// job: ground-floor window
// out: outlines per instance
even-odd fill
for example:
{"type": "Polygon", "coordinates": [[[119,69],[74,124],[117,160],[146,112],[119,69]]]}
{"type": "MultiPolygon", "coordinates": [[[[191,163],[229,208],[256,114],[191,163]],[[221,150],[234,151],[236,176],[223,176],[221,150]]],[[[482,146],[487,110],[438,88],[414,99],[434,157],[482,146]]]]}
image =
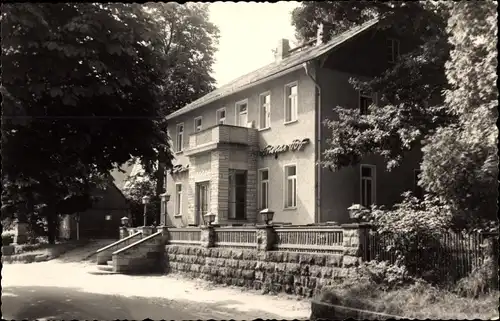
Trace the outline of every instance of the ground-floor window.
{"type": "Polygon", "coordinates": [[[268,205],[269,183],[269,173],[268,169],[260,169],[259,172],[259,208],[260,210],[268,208],[269,204],[268,205]]]}
{"type": "Polygon", "coordinates": [[[369,207],[376,202],[376,168],[374,165],[360,164],[360,185],[361,189],[360,193],[361,205],[365,207],[369,207]]]}
{"type": "Polygon", "coordinates": [[[177,216],[181,216],[182,214],[182,183],[177,183],[175,186],[175,215],[177,216]]]}
{"type": "Polygon", "coordinates": [[[247,180],[247,170],[239,170],[229,169],[229,209],[228,218],[242,220],[246,218],[246,202],[247,180]]]}
{"type": "Polygon", "coordinates": [[[284,167],[285,177],[285,201],[284,208],[295,208],[297,205],[297,178],[296,165],[287,165],[284,167]]]}

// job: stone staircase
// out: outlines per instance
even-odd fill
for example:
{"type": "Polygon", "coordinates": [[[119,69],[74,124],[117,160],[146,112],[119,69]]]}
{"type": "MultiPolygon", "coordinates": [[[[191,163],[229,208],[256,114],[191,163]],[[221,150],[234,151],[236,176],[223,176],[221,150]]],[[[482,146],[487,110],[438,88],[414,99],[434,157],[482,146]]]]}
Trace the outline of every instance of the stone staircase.
{"type": "Polygon", "coordinates": [[[166,236],[164,231],[149,227],[138,228],[129,235],[96,251],[97,263],[97,267],[99,274],[114,274],[121,273],[126,274],[149,273],[155,273],[163,271],[163,262],[164,248],[166,236]]]}

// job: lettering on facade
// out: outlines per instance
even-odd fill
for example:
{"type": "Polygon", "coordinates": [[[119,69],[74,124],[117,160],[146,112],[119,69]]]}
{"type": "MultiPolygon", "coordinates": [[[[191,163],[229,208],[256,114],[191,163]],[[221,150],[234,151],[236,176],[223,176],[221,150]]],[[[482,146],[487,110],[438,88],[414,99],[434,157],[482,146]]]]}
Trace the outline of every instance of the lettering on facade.
{"type": "Polygon", "coordinates": [[[260,155],[262,156],[273,155],[290,151],[292,152],[299,151],[303,150],[305,146],[309,144],[311,139],[307,138],[303,138],[305,139],[296,139],[292,141],[293,142],[289,144],[277,145],[275,146],[269,145],[260,151],[260,155]]]}
{"type": "Polygon", "coordinates": [[[171,174],[176,174],[186,172],[189,170],[189,165],[176,165],[172,167],[171,174]]]}

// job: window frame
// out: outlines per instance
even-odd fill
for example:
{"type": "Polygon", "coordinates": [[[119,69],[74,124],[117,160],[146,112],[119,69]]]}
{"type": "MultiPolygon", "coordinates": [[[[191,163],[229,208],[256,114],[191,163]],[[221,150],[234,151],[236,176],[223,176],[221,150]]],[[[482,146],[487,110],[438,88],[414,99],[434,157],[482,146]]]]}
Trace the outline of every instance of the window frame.
{"type": "Polygon", "coordinates": [[[235,103],[235,122],[236,126],[242,127],[248,127],[248,121],[249,123],[248,114],[248,99],[244,99],[235,103]],[[247,124],[245,124],[242,126],[240,123],[239,125],[240,115],[245,114],[247,115],[247,124]],[[244,104],[246,104],[246,109],[245,113],[241,113],[239,107],[244,104]]]}
{"type": "Polygon", "coordinates": [[[388,60],[389,63],[395,63],[399,57],[400,55],[400,43],[399,39],[393,38],[387,38],[387,42],[390,42],[390,44],[391,45],[387,44],[388,48],[390,46],[391,52],[391,54],[388,60]]]}
{"type": "Polygon", "coordinates": [[[265,208],[269,208],[269,174],[270,172],[269,167],[265,167],[258,170],[258,210],[262,210],[265,209],[262,205],[262,189],[263,183],[266,183],[267,187],[266,192],[266,201],[267,207],[265,208]],[[263,171],[267,171],[268,175],[268,177],[266,180],[262,180],[261,175],[263,171]]]}
{"type": "Polygon", "coordinates": [[[174,217],[181,217],[182,215],[182,209],[183,189],[183,184],[179,182],[180,183],[175,183],[175,196],[174,203],[175,201],[174,207],[174,217]],[[180,186],[180,191],[178,190],[178,186],[180,186]]]}
{"type": "Polygon", "coordinates": [[[367,207],[371,206],[372,204],[376,204],[377,189],[376,186],[376,165],[370,164],[366,164],[362,163],[364,164],[360,164],[359,179],[360,177],[360,197],[359,202],[362,206],[367,207]],[[363,204],[363,180],[367,180],[369,179],[363,177],[362,174],[362,169],[366,167],[371,169],[372,176],[370,177],[371,183],[372,181],[371,187],[372,185],[371,197],[372,203],[367,206],[363,204]]]}
{"type": "Polygon", "coordinates": [[[183,122],[176,124],[176,153],[178,153],[183,152],[184,146],[184,133],[185,129],[184,122],[183,122]],[[182,125],[182,133],[179,132],[179,127],[181,127],[182,125]],[[183,137],[182,138],[180,144],[179,143],[179,136],[183,137]]]}
{"type": "MultiPolygon", "coordinates": [[[[298,81],[294,81],[289,83],[284,86],[284,123],[285,125],[297,122],[298,120],[298,111],[299,99],[298,101],[299,94],[299,90],[298,81]],[[289,99],[291,95],[288,95],[287,90],[292,87],[296,87],[297,89],[297,94],[295,95],[296,99],[296,104],[294,112],[290,111],[291,116],[291,120],[287,121],[286,117],[287,113],[289,99]]],[[[291,109],[291,104],[290,107],[291,109]]]]}
{"type": "Polygon", "coordinates": [[[203,117],[201,116],[199,116],[194,118],[194,133],[195,133],[199,132],[203,130],[203,117]],[[200,128],[198,131],[197,128],[197,120],[200,120],[200,128]]]}
{"type": "Polygon", "coordinates": [[[298,190],[297,186],[298,176],[298,171],[297,164],[295,163],[291,163],[283,165],[284,189],[283,187],[284,194],[283,203],[283,209],[286,210],[296,210],[297,208],[297,200],[298,190]],[[288,188],[288,181],[290,178],[287,174],[287,169],[291,167],[295,167],[295,175],[292,175],[295,180],[295,182],[294,187],[295,185],[294,201],[295,205],[293,206],[288,206],[287,204],[288,188]]]}
{"type": "Polygon", "coordinates": [[[259,113],[258,111],[259,119],[259,130],[263,130],[270,129],[271,127],[271,91],[267,91],[262,93],[259,95],[259,113]],[[262,101],[262,98],[268,96],[269,96],[269,104],[267,105],[266,112],[267,113],[266,118],[266,122],[267,122],[265,127],[262,126],[262,114],[264,105],[262,101]]]}
{"type": "Polygon", "coordinates": [[[226,124],[227,116],[227,112],[226,107],[223,107],[216,110],[216,117],[217,125],[224,125],[226,124]],[[224,111],[224,116],[222,119],[220,116],[220,112],[223,111],[224,111]],[[223,123],[219,122],[223,119],[223,123]]]}

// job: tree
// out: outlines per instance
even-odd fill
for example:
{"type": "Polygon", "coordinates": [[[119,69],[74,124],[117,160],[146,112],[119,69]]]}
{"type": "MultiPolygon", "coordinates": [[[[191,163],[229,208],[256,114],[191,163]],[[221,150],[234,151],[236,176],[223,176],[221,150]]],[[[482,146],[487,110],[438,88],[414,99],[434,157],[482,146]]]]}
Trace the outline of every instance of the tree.
{"type": "Polygon", "coordinates": [[[401,38],[409,37],[416,40],[414,49],[400,57],[396,63],[382,74],[369,81],[363,81],[353,78],[351,82],[355,89],[360,89],[376,92],[379,98],[377,104],[371,106],[369,115],[361,115],[356,111],[340,106],[332,106],[339,119],[324,120],[330,132],[329,143],[331,147],[326,149],[323,156],[323,165],[334,170],[357,164],[365,154],[372,153],[384,156],[389,170],[400,163],[403,154],[418,145],[422,138],[441,124],[449,122],[450,117],[440,105],[428,103],[433,100],[439,101],[441,90],[446,87],[444,64],[448,56],[449,48],[445,37],[446,11],[432,2],[372,1],[345,2],[341,1],[328,1],[326,2],[305,2],[292,13],[293,23],[301,38],[307,40],[315,36],[315,28],[321,23],[329,25],[331,31],[327,38],[365,21],[377,17],[384,17],[376,27],[382,30],[392,26],[401,38]]]}
{"type": "Polygon", "coordinates": [[[453,212],[455,227],[473,226],[485,219],[491,221],[496,210],[498,162],[496,146],[498,133],[495,125],[498,94],[496,86],[496,6],[494,1],[471,2],[446,2],[432,1],[404,2],[390,1],[386,2],[370,1],[344,2],[336,1],[319,3],[306,2],[293,13],[294,23],[299,34],[306,40],[314,35],[315,26],[322,22],[332,26],[332,34],[374,17],[384,17],[379,28],[386,28],[389,24],[404,37],[408,36],[418,40],[414,50],[402,56],[394,66],[375,79],[365,82],[353,79],[352,84],[355,88],[376,91],[381,98],[377,105],[370,106],[368,115],[360,115],[358,111],[335,106],[338,118],[324,121],[331,134],[329,141],[330,147],[325,150],[323,165],[335,170],[359,163],[364,155],[371,153],[385,156],[388,170],[399,164],[405,151],[423,146],[422,176],[419,184],[429,193],[428,200],[453,212]]]}
{"type": "Polygon", "coordinates": [[[476,3],[464,2],[451,2],[447,4],[450,11],[447,30],[452,48],[450,58],[446,64],[446,75],[451,88],[445,92],[445,108],[457,118],[456,122],[438,129],[435,134],[431,135],[423,149],[424,153],[422,165],[422,184],[428,191],[445,199],[452,205],[456,213],[457,224],[474,226],[485,220],[496,221],[498,190],[498,168],[497,145],[498,130],[496,124],[498,116],[498,89],[496,85],[497,77],[497,17],[496,2],[488,0],[476,3]]]}
{"type": "Polygon", "coordinates": [[[24,3],[3,5],[2,22],[2,92],[4,99],[2,123],[2,152],[3,213],[32,213],[48,218],[50,241],[54,239],[55,221],[60,210],[68,211],[88,203],[81,198],[89,199],[88,191],[102,182],[111,169],[124,163],[132,157],[139,157],[147,173],[154,173],[160,160],[167,167],[171,166],[171,155],[164,117],[165,113],[188,100],[196,98],[210,89],[213,81],[209,75],[218,34],[216,27],[206,20],[206,6],[194,4],[184,7],[176,4],[66,3],[24,3]],[[168,26],[175,18],[182,22],[172,33],[168,26]],[[81,197],[77,203],[68,201],[70,197],[81,197]],[[194,52],[200,54],[195,58],[188,56],[194,52]],[[30,199],[30,210],[24,205],[30,199]],[[159,19],[164,15],[169,19],[159,19]]]}

